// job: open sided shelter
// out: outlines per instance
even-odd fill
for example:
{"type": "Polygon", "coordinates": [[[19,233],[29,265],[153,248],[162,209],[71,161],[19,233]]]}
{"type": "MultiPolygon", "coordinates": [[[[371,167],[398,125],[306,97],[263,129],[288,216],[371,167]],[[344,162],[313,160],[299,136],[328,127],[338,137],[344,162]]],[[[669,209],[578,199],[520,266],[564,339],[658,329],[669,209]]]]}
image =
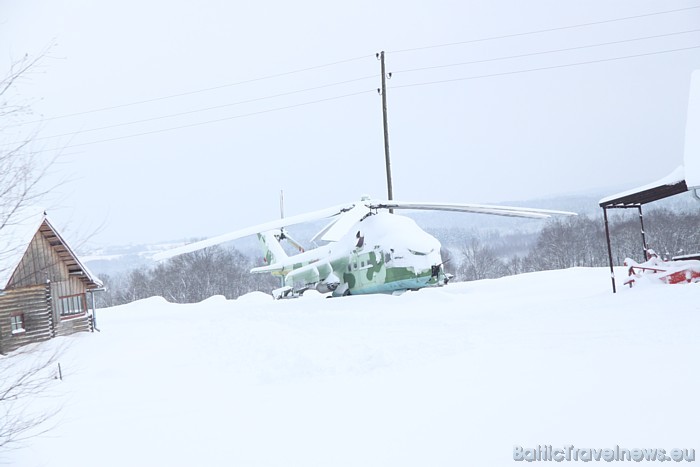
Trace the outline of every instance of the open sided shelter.
{"type": "Polygon", "coordinates": [[[700,69],[692,73],[685,134],[684,164],[665,177],[652,183],[603,198],[598,202],[603,211],[606,237],[613,292],[616,290],[608,217],[608,209],[637,209],[639,214],[643,255],[646,260],[647,245],[644,227],[642,205],[689,191],[700,201],[700,69]]]}

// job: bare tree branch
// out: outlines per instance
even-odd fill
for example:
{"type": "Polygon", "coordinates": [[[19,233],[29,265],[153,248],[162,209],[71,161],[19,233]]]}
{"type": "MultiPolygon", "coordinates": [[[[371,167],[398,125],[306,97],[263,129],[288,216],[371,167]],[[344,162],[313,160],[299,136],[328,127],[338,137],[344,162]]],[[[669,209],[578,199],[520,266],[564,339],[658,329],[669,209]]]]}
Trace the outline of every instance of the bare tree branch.
{"type": "Polygon", "coordinates": [[[60,407],[47,408],[37,403],[37,399],[49,395],[49,390],[57,384],[57,365],[62,349],[47,350],[39,344],[34,344],[23,347],[8,356],[0,357],[0,373],[3,377],[0,381],[0,451],[19,447],[24,440],[47,433],[53,426],[48,422],[60,412],[60,407]]]}
{"type": "MultiPolygon", "coordinates": [[[[35,56],[26,55],[21,59],[13,63],[4,78],[0,78],[0,195],[0,258],[14,252],[21,246],[13,244],[13,240],[2,234],[6,227],[24,221],[22,209],[36,202],[48,193],[49,189],[39,187],[56,158],[47,161],[38,156],[39,152],[32,147],[36,136],[36,130],[24,130],[20,122],[30,111],[30,106],[22,101],[14,91],[15,86],[34,72],[53,46],[49,45],[35,56]]],[[[40,399],[50,394],[50,388],[56,384],[55,375],[59,351],[43,350],[52,347],[30,344],[7,356],[0,356],[0,452],[18,446],[21,442],[44,433],[52,428],[48,422],[58,413],[59,409],[40,403],[40,399]]]]}

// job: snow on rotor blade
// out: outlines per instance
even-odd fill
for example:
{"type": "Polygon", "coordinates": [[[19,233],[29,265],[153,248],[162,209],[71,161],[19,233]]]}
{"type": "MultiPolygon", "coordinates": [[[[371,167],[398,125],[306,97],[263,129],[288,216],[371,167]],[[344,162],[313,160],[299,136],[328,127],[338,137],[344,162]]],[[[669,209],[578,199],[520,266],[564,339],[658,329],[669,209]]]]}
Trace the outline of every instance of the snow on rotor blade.
{"type": "Polygon", "coordinates": [[[152,257],[156,261],[160,261],[183,254],[189,253],[254,234],[305,222],[309,222],[324,218],[335,216],[353,208],[355,203],[346,204],[276,220],[252,226],[200,241],[181,246],[173,249],[158,253],[152,257]]]}
{"type": "Polygon", "coordinates": [[[328,225],[313,237],[312,241],[316,241],[319,239],[325,241],[334,242],[338,241],[347,233],[349,229],[367,215],[370,211],[366,205],[362,204],[357,204],[350,210],[337,217],[333,222],[328,225]]]}
{"type": "Polygon", "coordinates": [[[415,202],[387,201],[373,201],[369,206],[370,208],[423,210],[431,210],[476,213],[514,217],[535,218],[548,218],[554,215],[564,215],[569,216],[578,214],[572,212],[533,208],[527,208],[510,206],[475,204],[447,203],[415,202]]]}

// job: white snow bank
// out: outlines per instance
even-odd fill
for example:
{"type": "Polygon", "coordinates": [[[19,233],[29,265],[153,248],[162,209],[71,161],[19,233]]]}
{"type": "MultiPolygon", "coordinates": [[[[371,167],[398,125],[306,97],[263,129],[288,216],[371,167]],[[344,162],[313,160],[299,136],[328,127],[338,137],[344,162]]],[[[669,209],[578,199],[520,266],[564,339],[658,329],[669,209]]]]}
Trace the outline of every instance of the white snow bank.
{"type": "Polygon", "coordinates": [[[222,295],[215,295],[201,301],[200,303],[205,304],[215,304],[224,302],[228,301],[226,297],[222,295]]]}
{"type": "Polygon", "coordinates": [[[257,291],[255,292],[248,293],[237,298],[236,301],[240,303],[264,303],[272,301],[273,299],[270,294],[257,291]]]}
{"type": "Polygon", "coordinates": [[[602,268],[543,272],[411,292],[398,296],[371,295],[318,300],[302,298],[276,302],[254,293],[231,301],[215,300],[180,306],[155,298],[97,312],[101,333],[83,334],[44,343],[48,347],[72,342],[59,360],[67,376],[55,385],[62,397],[35,404],[64,404],[60,423],[48,436],[31,440],[27,448],[6,453],[9,465],[57,467],[72,466],[231,466],[409,466],[520,465],[512,460],[513,446],[566,445],[595,448],[698,447],[696,421],[700,416],[700,374],[695,370],[700,349],[697,331],[700,327],[699,284],[622,289],[618,294],[610,293],[609,270],[602,268]]]}

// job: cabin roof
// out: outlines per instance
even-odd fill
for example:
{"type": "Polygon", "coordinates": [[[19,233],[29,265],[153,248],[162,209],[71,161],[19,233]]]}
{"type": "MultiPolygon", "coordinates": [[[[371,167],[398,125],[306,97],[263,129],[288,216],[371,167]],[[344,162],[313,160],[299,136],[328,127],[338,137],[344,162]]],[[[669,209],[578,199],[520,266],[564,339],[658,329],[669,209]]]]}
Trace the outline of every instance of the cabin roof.
{"type": "Polygon", "coordinates": [[[43,209],[35,207],[29,207],[17,212],[12,218],[12,222],[0,227],[0,290],[6,288],[15,270],[20,263],[37,231],[41,232],[67,267],[70,273],[79,274],[82,281],[90,288],[102,287],[102,283],[89,269],[82,264],[78,257],[51,223],[43,209]]]}

